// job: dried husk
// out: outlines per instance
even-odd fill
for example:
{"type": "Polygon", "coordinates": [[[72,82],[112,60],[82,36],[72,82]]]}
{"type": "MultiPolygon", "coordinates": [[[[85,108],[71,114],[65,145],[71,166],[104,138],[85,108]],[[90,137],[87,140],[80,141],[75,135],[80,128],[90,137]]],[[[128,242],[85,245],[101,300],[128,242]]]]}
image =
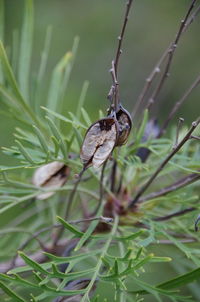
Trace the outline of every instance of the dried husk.
{"type": "MultiPolygon", "coordinates": [[[[33,176],[32,183],[36,186],[46,188],[58,188],[63,186],[66,182],[69,175],[69,167],[68,167],[63,163],[55,161],[55,162],[50,163],[42,166],[38,168],[35,172],[33,176]]],[[[46,192],[39,194],[36,199],[42,200],[46,199],[53,195],[55,193],[53,192],[46,192]]]]}
{"type": "Polygon", "coordinates": [[[126,143],[132,127],[132,122],[131,117],[128,111],[123,108],[121,104],[119,108],[119,109],[116,113],[116,118],[118,123],[119,131],[118,137],[117,139],[116,146],[120,146],[125,144],[126,143]]]}
{"type": "Polygon", "coordinates": [[[89,129],[87,130],[81,149],[80,157],[82,161],[85,168],[90,166],[94,166],[95,168],[99,168],[107,159],[111,153],[116,144],[118,133],[118,129],[116,119],[111,117],[107,117],[100,120],[91,125],[89,129]]]}

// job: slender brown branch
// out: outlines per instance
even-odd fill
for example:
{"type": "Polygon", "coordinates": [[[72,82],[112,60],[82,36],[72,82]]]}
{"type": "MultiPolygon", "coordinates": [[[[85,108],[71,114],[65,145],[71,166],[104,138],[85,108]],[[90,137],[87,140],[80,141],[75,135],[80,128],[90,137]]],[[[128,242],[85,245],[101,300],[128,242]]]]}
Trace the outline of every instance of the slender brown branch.
{"type": "MultiPolygon", "coordinates": [[[[194,6],[196,1],[193,1],[188,11],[184,20],[185,21],[181,21],[181,24],[176,35],[175,41],[170,43],[166,50],[164,52],[161,57],[158,61],[149,75],[146,79],[144,86],[135,104],[131,115],[133,118],[135,117],[137,112],[144,100],[144,99],[148,92],[157,74],[160,73],[161,67],[161,66],[169,54],[168,60],[172,61],[173,53],[170,54],[172,47],[174,52],[176,48],[176,46],[182,34],[186,32],[189,27],[195,19],[200,11],[200,6],[196,9],[194,13],[189,17],[191,11],[194,6]],[[176,41],[178,37],[178,41],[176,43],[176,41]]],[[[151,103],[153,97],[152,95],[149,101],[151,103]]],[[[166,73],[166,69],[170,67],[170,64],[167,68],[168,63],[165,68],[166,73]]]]}
{"type": "Polygon", "coordinates": [[[189,175],[180,179],[176,182],[156,192],[151,193],[143,197],[138,199],[138,203],[140,203],[153,199],[163,196],[164,196],[170,193],[188,185],[199,180],[200,178],[200,174],[194,173],[193,173],[189,175]]]}
{"type": "Polygon", "coordinates": [[[184,19],[182,21],[181,19],[181,24],[179,29],[176,35],[175,39],[170,48],[168,51],[168,58],[167,63],[164,70],[163,74],[157,86],[151,96],[148,102],[147,107],[149,110],[153,104],[158,96],[164,84],[168,76],[169,78],[169,73],[173,57],[179,41],[182,33],[183,33],[185,25],[197,0],[193,0],[192,3],[189,8],[184,19]]]}
{"type": "Polygon", "coordinates": [[[191,127],[187,133],[184,137],[176,147],[176,148],[172,150],[166,158],[167,159],[164,159],[160,165],[152,175],[149,179],[139,191],[133,200],[130,202],[129,207],[133,207],[138,201],[141,196],[148,188],[154,180],[163,169],[165,166],[169,161],[182,147],[190,138],[191,135],[198,125],[200,121],[200,117],[196,122],[193,122],[191,127]]]}
{"type": "MultiPolygon", "coordinates": [[[[64,219],[67,220],[68,216],[69,216],[71,207],[79,184],[86,169],[84,167],[81,172],[79,174],[78,178],[75,183],[74,186],[73,190],[71,192],[67,201],[66,209],[65,212],[64,219]]],[[[59,240],[61,237],[64,231],[64,226],[62,226],[58,231],[54,238],[53,244],[56,245],[59,240]]]]}
{"type": "Polygon", "coordinates": [[[119,59],[122,52],[122,44],[124,37],[127,24],[129,16],[130,10],[133,0],[128,0],[126,4],[126,9],[121,31],[119,36],[118,37],[118,45],[114,61],[112,63],[111,73],[112,77],[113,83],[108,94],[108,98],[111,102],[112,104],[113,98],[115,103],[114,106],[116,111],[118,106],[119,100],[119,92],[118,75],[118,71],[119,59]]]}
{"type": "Polygon", "coordinates": [[[163,221],[165,221],[175,217],[181,216],[188,213],[189,212],[196,210],[196,208],[194,207],[189,207],[191,208],[187,208],[183,210],[177,211],[168,215],[158,217],[154,217],[153,220],[158,222],[163,221]]]}
{"type": "Polygon", "coordinates": [[[191,93],[200,83],[200,75],[199,75],[189,88],[184,94],[178,102],[176,102],[174,106],[170,112],[167,118],[163,124],[163,125],[160,130],[158,137],[160,137],[164,134],[166,129],[168,126],[168,125],[180,107],[185,101],[191,93]]]}

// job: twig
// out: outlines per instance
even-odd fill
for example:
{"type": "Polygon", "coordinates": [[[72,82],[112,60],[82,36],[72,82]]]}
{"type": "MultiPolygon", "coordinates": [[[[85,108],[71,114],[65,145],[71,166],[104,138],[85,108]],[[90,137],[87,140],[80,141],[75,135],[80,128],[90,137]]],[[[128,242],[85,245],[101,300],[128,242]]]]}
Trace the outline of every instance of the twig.
{"type": "Polygon", "coordinates": [[[167,159],[164,159],[160,165],[152,175],[150,178],[139,191],[134,199],[130,202],[129,207],[129,208],[134,206],[138,201],[140,197],[147,189],[151,184],[157,176],[163,169],[164,167],[169,161],[182,147],[185,143],[189,140],[192,133],[196,128],[198,125],[200,121],[200,117],[197,121],[193,122],[191,127],[187,133],[184,137],[176,147],[176,148],[172,150],[166,158],[167,159]]]}
{"type": "Polygon", "coordinates": [[[188,185],[199,180],[200,180],[200,174],[194,173],[192,173],[187,176],[180,179],[176,182],[156,192],[151,193],[143,197],[138,199],[138,203],[140,203],[166,195],[170,193],[188,185]]]}
{"type": "Polygon", "coordinates": [[[200,140],[200,137],[199,136],[195,136],[193,135],[189,138],[193,139],[200,140]]]}
{"type": "Polygon", "coordinates": [[[128,0],[126,4],[126,10],[122,27],[120,34],[118,38],[118,45],[114,61],[112,61],[112,67],[110,71],[112,76],[113,83],[108,94],[107,98],[112,102],[114,97],[114,99],[115,105],[114,103],[115,111],[116,111],[118,106],[119,100],[119,92],[118,75],[118,71],[119,59],[122,52],[122,44],[125,33],[127,22],[128,22],[129,14],[132,3],[133,0],[128,0]]]}
{"type": "MultiPolygon", "coordinates": [[[[197,9],[191,16],[189,19],[188,13],[190,14],[191,11],[196,1],[193,1],[184,20],[186,22],[181,22],[181,24],[178,31],[174,42],[170,42],[169,46],[167,48],[164,52],[159,60],[156,64],[153,69],[149,75],[146,79],[144,86],[141,93],[138,98],[133,109],[131,116],[134,118],[139,108],[143,102],[146,95],[153,82],[154,79],[158,73],[160,73],[161,66],[165,59],[166,59],[167,55],[169,55],[172,48],[173,46],[174,50],[173,51],[174,53],[176,46],[174,49],[174,47],[177,37],[179,42],[179,40],[181,35],[186,32],[189,27],[196,17],[200,11],[200,5],[197,9]]],[[[173,58],[173,54],[172,54],[168,57],[168,61],[173,59],[170,59],[171,55],[173,58]]],[[[167,66],[165,69],[165,73],[167,71],[166,70],[167,66]]]]}
{"type": "Polygon", "coordinates": [[[161,137],[165,132],[166,128],[167,128],[170,121],[171,121],[175,114],[191,93],[200,83],[200,75],[199,75],[189,88],[184,94],[178,102],[176,102],[174,106],[168,116],[160,130],[158,137],[161,137]]]}
{"type": "Polygon", "coordinates": [[[94,214],[95,216],[98,211],[101,205],[103,199],[104,191],[104,187],[103,183],[105,170],[107,162],[107,160],[106,160],[103,165],[101,172],[100,180],[99,195],[99,200],[97,206],[94,211],[92,215],[93,216],[94,214]]]}
{"type": "Polygon", "coordinates": [[[168,215],[158,217],[154,217],[153,220],[158,222],[161,221],[165,221],[175,217],[181,216],[189,212],[196,210],[196,208],[194,207],[189,207],[191,208],[187,208],[183,210],[177,211],[168,215]]]}
{"type": "MultiPolygon", "coordinates": [[[[66,220],[68,217],[70,212],[71,206],[73,202],[75,195],[77,191],[78,186],[85,171],[85,168],[83,168],[78,177],[78,178],[75,183],[74,186],[73,190],[71,192],[67,201],[66,211],[65,212],[64,219],[66,220]]],[[[57,234],[55,235],[53,243],[54,245],[55,246],[61,237],[63,233],[64,229],[64,226],[62,226],[59,230],[57,234]]]]}
{"type": "Polygon", "coordinates": [[[184,19],[182,21],[181,19],[181,24],[177,34],[173,43],[168,51],[168,58],[167,63],[162,76],[158,84],[148,102],[147,107],[149,110],[153,104],[158,96],[158,95],[162,88],[167,77],[169,77],[169,73],[173,57],[179,41],[182,33],[183,33],[184,28],[192,10],[197,0],[193,0],[192,3],[189,8],[184,19]]]}
{"type": "Polygon", "coordinates": [[[114,159],[112,168],[111,172],[110,181],[111,183],[110,188],[111,192],[113,192],[114,194],[115,191],[116,177],[117,163],[115,159],[114,159]]]}

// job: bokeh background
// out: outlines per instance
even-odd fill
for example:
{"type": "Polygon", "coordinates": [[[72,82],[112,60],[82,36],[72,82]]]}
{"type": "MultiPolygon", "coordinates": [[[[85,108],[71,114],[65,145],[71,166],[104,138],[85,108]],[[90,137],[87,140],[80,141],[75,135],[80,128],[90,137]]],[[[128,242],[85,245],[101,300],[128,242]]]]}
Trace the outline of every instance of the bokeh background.
{"type": "MultiPolygon", "coordinates": [[[[79,35],[80,41],[74,66],[67,91],[62,115],[70,111],[75,111],[84,80],[88,80],[90,84],[86,99],[85,108],[91,116],[91,119],[95,120],[99,109],[106,110],[108,103],[106,97],[111,84],[111,78],[109,72],[111,62],[114,57],[117,45],[117,40],[122,22],[126,0],[34,0],[34,40],[32,58],[32,65],[30,77],[30,83],[37,77],[41,55],[48,26],[52,26],[52,36],[46,76],[43,85],[43,105],[47,103],[48,86],[52,69],[64,54],[72,48],[74,37],[79,35]]],[[[161,55],[173,39],[180,25],[180,21],[186,13],[190,0],[134,0],[123,46],[123,52],[120,60],[119,71],[120,93],[123,101],[128,110],[132,111],[134,104],[142,89],[146,78],[161,55]]],[[[179,99],[199,74],[200,66],[200,36],[199,32],[200,20],[200,15],[182,37],[174,57],[170,78],[167,81],[153,109],[152,115],[156,116],[161,121],[166,115],[173,103],[179,99]]],[[[8,51],[12,48],[13,40],[13,32],[20,32],[22,24],[24,0],[5,0],[5,43],[8,51]]],[[[177,116],[183,116],[187,125],[198,116],[200,111],[200,102],[199,98],[200,88],[196,88],[186,102],[172,122],[172,124],[176,123],[177,116]]],[[[16,125],[14,121],[2,117],[0,118],[1,136],[1,146],[8,146],[13,144],[14,138],[12,134],[16,125]]],[[[161,276],[147,268],[146,281],[153,280],[157,284],[161,276]]],[[[174,271],[163,266],[163,271],[167,278],[174,276],[174,271]]],[[[1,154],[0,158],[1,164],[11,163],[11,158],[1,154]]],[[[169,247],[171,255],[179,256],[176,249],[169,247]]],[[[168,254],[164,247],[158,252],[164,256],[168,254]]],[[[182,274],[181,267],[177,264],[176,272],[182,274]]],[[[154,246],[151,251],[156,252],[154,246]]],[[[194,295],[198,297],[198,291],[194,295]]],[[[194,290],[191,283],[190,288],[194,290]]]]}
{"type": "MultiPolygon", "coordinates": [[[[58,61],[72,47],[74,36],[80,36],[80,42],[65,101],[63,113],[69,110],[74,111],[78,100],[83,82],[87,79],[90,83],[86,100],[85,107],[95,120],[99,108],[105,110],[108,104],[106,97],[111,84],[109,69],[117,47],[117,37],[120,31],[126,0],[34,0],[34,44],[32,58],[32,68],[30,78],[32,80],[37,77],[40,59],[48,25],[52,26],[52,36],[46,76],[43,84],[44,90],[44,99],[43,103],[45,106],[48,90],[48,85],[52,69],[58,61]]],[[[131,111],[144,83],[145,79],[165,49],[173,39],[183,17],[190,2],[189,0],[170,0],[166,1],[156,0],[135,0],[132,9],[125,37],[119,69],[119,76],[121,97],[127,108],[131,111]]],[[[176,52],[171,70],[171,75],[163,89],[153,110],[153,114],[161,120],[167,113],[173,102],[177,101],[198,75],[200,68],[200,37],[199,33],[200,17],[198,17],[183,36],[176,52]]],[[[13,31],[20,31],[23,18],[24,0],[5,0],[5,43],[8,49],[13,46],[13,31]]],[[[177,115],[185,118],[187,124],[196,118],[200,108],[199,95],[200,91],[197,87],[177,115]]],[[[0,125],[2,129],[7,129],[1,133],[1,146],[8,146],[13,143],[12,134],[15,125],[1,116],[0,125]]],[[[6,157],[2,156],[3,162],[6,157]]]]}

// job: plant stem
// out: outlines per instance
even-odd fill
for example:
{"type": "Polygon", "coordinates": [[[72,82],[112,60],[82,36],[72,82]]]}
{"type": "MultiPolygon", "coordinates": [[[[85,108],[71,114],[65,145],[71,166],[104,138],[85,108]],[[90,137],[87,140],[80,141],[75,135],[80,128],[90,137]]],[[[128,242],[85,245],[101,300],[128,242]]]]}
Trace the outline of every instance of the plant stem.
{"type": "Polygon", "coordinates": [[[180,107],[188,97],[191,93],[200,83],[200,75],[199,75],[189,88],[184,94],[178,102],[176,102],[169,114],[166,120],[164,121],[163,126],[162,126],[158,135],[158,137],[160,137],[164,134],[166,129],[168,126],[168,125],[180,107]]]}
{"type": "Polygon", "coordinates": [[[102,264],[103,264],[102,259],[105,255],[106,254],[114,236],[117,230],[118,225],[119,221],[119,217],[117,215],[114,220],[113,227],[111,231],[110,235],[107,241],[105,242],[102,253],[101,254],[97,263],[95,272],[89,283],[87,287],[87,291],[84,295],[80,301],[80,302],[84,302],[88,300],[87,299],[92,288],[97,278],[101,268],[102,264]]]}
{"type": "Polygon", "coordinates": [[[165,221],[175,217],[181,216],[189,212],[196,210],[196,208],[194,207],[189,207],[191,208],[187,208],[183,210],[177,211],[168,215],[158,217],[154,217],[153,220],[156,221],[165,221]]]}
{"type": "Polygon", "coordinates": [[[157,198],[161,196],[164,196],[170,193],[188,185],[199,180],[200,180],[200,174],[194,173],[192,173],[187,176],[180,179],[176,182],[156,192],[153,192],[143,197],[138,199],[138,203],[142,203],[149,200],[157,198]]]}
{"type": "Polygon", "coordinates": [[[167,63],[164,70],[163,74],[157,86],[149,100],[147,106],[148,109],[150,109],[153,104],[158,96],[158,95],[162,88],[167,77],[169,77],[169,73],[173,57],[179,41],[182,33],[183,33],[184,28],[192,10],[197,0],[193,0],[192,3],[189,8],[184,19],[182,21],[181,19],[181,24],[174,41],[168,51],[168,58],[167,63]]]}
{"type": "Polygon", "coordinates": [[[198,125],[200,121],[200,117],[196,122],[193,122],[191,127],[187,133],[184,137],[176,147],[176,148],[171,151],[168,156],[164,159],[160,165],[152,175],[150,178],[139,191],[134,199],[130,202],[129,207],[130,208],[134,206],[138,201],[140,197],[148,188],[154,180],[163,169],[164,167],[169,161],[182,147],[190,138],[192,133],[196,128],[198,125]]]}
{"type": "MultiPolygon", "coordinates": [[[[160,74],[160,69],[162,64],[168,55],[169,55],[168,60],[168,62],[166,66],[165,71],[163,75],[163,79],[160,80],[160,83],[164,81],[166,76],[166,71],[169,72],[170,65],[178,42],[179,41],[182,34],[185,33],[200,11],[200,5],[192,15],[191,15],[190,19],[189,16],[195,4],[196,0],[193,0],[192,4],[190,6],[186,15],[185,19],[181,21],[181,24],[176,35],[175,41],[170,43],[166,50],[164,52],[159,60],[156,64],[153,69],[149,75],[146,79],[144,86],[134,106],[133,110],[131,114],[132,118],[134,118],[135,117],[137,112],[144,100],[144,99],[152,84],[154,79],[159,72],[160,74]]],[[[150,100],[150,104],[153,98],[153,96],[151,96],[150,100]]],[[[158,94],[161,88],[160,86],[158,94]]],[[[157,88],[158,90],[158,85],[157,88]]],[[[155,95],[154,98],[155,100],[155,95]]]]}
{"type": "Polygon", "coordinates": [[[126,4],[126,10],[122,27],[120,34],[118,37],[118,45],[114,61],[112,61],[112,67],[110,70],[112,78],[113,83],[108,94],[107,98],[112,102],[114,97],[114,106],[115,112],[118,108],[119,100],[119,92],[118,75],[118,71],[119,59],[122,52],[122,44],[125,33],[126,27],[128,21],[130,9],[132,4],[133,0],[128,0],[126,4]]]}

